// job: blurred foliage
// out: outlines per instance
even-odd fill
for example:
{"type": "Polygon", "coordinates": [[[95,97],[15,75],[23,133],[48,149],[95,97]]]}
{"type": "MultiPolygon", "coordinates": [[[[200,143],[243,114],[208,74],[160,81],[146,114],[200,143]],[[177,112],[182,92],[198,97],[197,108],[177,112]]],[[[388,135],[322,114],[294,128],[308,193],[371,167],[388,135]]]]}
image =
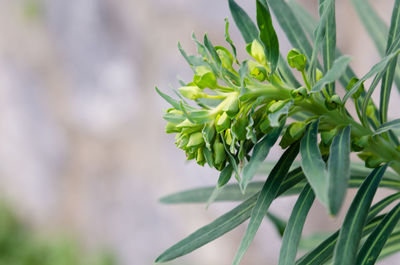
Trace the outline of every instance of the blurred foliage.
{"type": "Polygon", "coordinates": [[[22,222],[17,217],[11,209],[3,203],[0,203],[0,265],[116,265],[113,255],[107,252],[101,253],[88,253],[84,251],[76,240],[63,238],[44,238],[37,235],[22,222]]]}

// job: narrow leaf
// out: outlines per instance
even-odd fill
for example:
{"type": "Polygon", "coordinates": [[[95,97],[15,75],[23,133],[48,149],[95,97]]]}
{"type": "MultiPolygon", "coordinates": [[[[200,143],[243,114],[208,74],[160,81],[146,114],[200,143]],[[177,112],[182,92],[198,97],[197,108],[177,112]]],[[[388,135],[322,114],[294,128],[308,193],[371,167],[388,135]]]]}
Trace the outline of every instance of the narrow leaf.
{"type": "Polygon", "coordinates": [[[325,163],[322,158],[318,145],[318,141],[317,137],[319,120],[316,120],[309,125],[305,134],[301,141],[301,145],[300,150],[302,160],[301,161],[301,166],[306,177],[308,181],[313,189],[315,193],[317,198],[327,207],[327,190],[328,178],[325,163]]]}
{"type": "MultiPolygon", "coordinates": [[[[351,95],[356,92],[363,82],[365,81],[376,74],[382,72],[387,68],[389,63],[390,63],[391,59],[397,55],[398,51],[396,51],[388,55],[383,58],[371,68],[371,70],[355,83],[347,92],[343,98],[343,102],[346,102],[351,95]]],[[[371,95],[372,93],[374,91],[371,91],[371,95]]]]}
{"type": "MultiPolygon", "coordinates": [[[[390,64],[382,79],[381,89],[380,94],[380,115],[381,123],[387,122],[387,115],[390,96],[395,73],[397,64],[397,55],[390,64]]],[[[400,0],[396,0],[392,13],[391,23],[389,32],[388,39],[386,46],[386,55],[387,55],[392,45],[394,40],[400,35],[400,0]]]]}
{"type": "MultiPolygon", "coordinates": [[[[323,44],[323,51],[324,73],[329,73],[329,72],[334,64],[334,61],[336,57],[336,30],[335,7],[335,1],[332,2],[333,7],[328,10],[327,18],[325,22],[325,36],[323,44]]],[[[335,83],[329,83],[327,86],[329,93],[332,94],[335,92],[335,83]]],[[[320,3],[326,2],[326,0],[320,0],[320,3]]],[[[337,79],[339,79],[340,75],[337,79]]]]}
{"type": "Polygon", "coordinates": [[[340,78],[345,72],[352,57],[348,56],[342,56],[335,60],[335,61],[328,72],[316,83],[312,89],[312,92],[317,92],[321,91],[324,86],[330,83],[334,82],[340,78]]]}
{"type": "Polygon", "coordinates": [[[314,201],[315,197],[314,193],[309,185],[306,185],[300,195],[293,209],[283,236],[282,245],[280,252],[279,265],[290,265],[294,264],[294,263],[304,224],[309,211],[314,201]]]}
{"type": "Polygon", "coordinates": [[[312,52],[312,47],[308,39],[295,14],[288,5],[285,0],[275,0],[273,1],[268,1],[269,6],[275,15],[277,20],[293,47],[299,49],[306,57],[309,62],[312,52]]]}
{"type": "Polygon", "coordinates": [[[257,28],[251,19],[243,9],[233,0],[228,0],[230,11],[234,20],[236,25],[241,33],[246,43],[251,43],[253,40],[258,38],[258,30],[257,28]]]}
{"type": "Polygon", "coordinates": [[[393,129],[399,129],[400,127],[400,119],[396,119],[389,122],[387,122],[383,124],[375,131],[374,135],[377,135],[393,129]]]}
{"type": "Polygon", "coordinates": [[[277,35],[273,26],[270,12],[267,4],[265,0],[257,0],[257,22],[260,33],[259,36],[260,39],[263,44],[266,56],[267,62],[269,65],[271,74],[275,72],[276,66],[277,68],[280,53],[279,52],[279,44],[278,40],[277,35]]]}
{"type": "Polygon", "coordinates": [[[282,120],[280,127],[275,128],[258,143],[255,146],[250,160],[248,164],[244,167],[243,172],[242,186],[244,190],[248,184],[252,179],[257,172],[258,168],[268,155],[271,148],[275,143],[280,135],[284,125],[284,120],[282,120]]]}
{"type": "Polygon", "coordinates": [[[345,197],[350,176],[350,126],[347,127],[339,131],[337,135],[333,139],[330,149],[330,153],[328,161],[328,199],[329,207],[331,214],[336,215],[339,211],[341,207],[345,197]]]}
{"type": "MultiPolygon", "coordinates": [[[[298,260],[295,264],[302,265],[318,265],[323,264],[331,258],[339,235],[339,231],[335,232],[329,237],[312,250],[307,253],[298,260]]],[[[383,215],[376,217],[378,213],[383,210],[393,202],[399,199],[400,194],[396,193],[385,198],[380,201],[373,206],[368,213],[367,224],[363,228],[362,234],[365,235],[371,232],[380,222],[384,217],[383,215]]]]}
{"type": "Polygon", "coordinates": [[[290,167],[297,155],[299,151],[299,144],[295,143],[285,151],[269,175],[263,187],[258,196],[256,204],[253,209],[251,214],[251,218],[248,226],[239,248],[235,256],[233,263],[234,265],[238,265],[252,241],[264,217],[267,212],[269,207],[276,196],[279,188],[282,184],[283,180],[282,176],[286,176],[288,172],[290,167]]]}
{"type": "Polygon", "coordinates": [[[220,68],[221,70],[221,61],[214,47],[209,39],[207,34],[205,34],[204,37],[204,44],[211,56],[217,65],[219,70],[220,68]]]}
{"type": "Polygon", "coordinates": [[[357,257],[355,265],[369,265],[375,264],[376,261],[387,240],[393,231],[400,219],[400,204],[397,204],[385,217],[369,236],[363,245],[357,257]]]}
{"type": "Polygon", "coordinates": [[[201,228],[168,249],[157,258],[155,262],[159,263],[162,262],[166,262],[191,252],[196,249],[221,236],[239,225],[249,218],[251,211],[254,206],[258,196],[258,194],[251,197],[232,210],[218,218],[211,223],[201,228]]]}
{"type": "Polygon", "coordinates": [[[286,228],[287,224],[287,222],[281,218],[270,212],[267,212],[266,216],[272,223],[280,236],[282,237],[286,228]]]}
{"type": "Polygon", "coordinates": [[[336,246],[334,256],[334,265],[352,265],[354,264],[358,248],[361,238],[363,228],[367,219],[368,212],[373,198],[378,187],[381,179],[388,165],[387,164],[373,170],[371,174],[366,179],[359,189],[347,213],[342,226],[336,246]]]}

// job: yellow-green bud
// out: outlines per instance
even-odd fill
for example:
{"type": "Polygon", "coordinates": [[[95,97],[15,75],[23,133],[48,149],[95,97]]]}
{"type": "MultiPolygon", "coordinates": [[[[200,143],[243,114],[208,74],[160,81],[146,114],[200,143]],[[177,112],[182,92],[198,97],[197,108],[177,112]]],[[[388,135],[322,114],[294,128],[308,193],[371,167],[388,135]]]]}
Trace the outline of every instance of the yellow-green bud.
{"type": "Polygon", "coordinates": [[[261,82],[265,80],[267,77],[267,70],[261,65],[253,61],[248,61],[249,74],[254,78],[261,82]]]}
{"type": "Polygon", "coordinates": [[[316,72],[316,79],[317,83],[323,76],[323,74],[317,67],[316,72]]]}
{"type": "Polygon", "coordinates": [[[229,51],[224,47],[220,46],[215,46],[216,51],[221,61],[222,65],[224,68],[231,69],[232,67],[233,61],[233,57],[229,51]]]}
{"type": "Polygon", "coordinates": [[[181,128],[192,127],[196,125],[194,124],[187,119],[185,119],[185,120],[177,125],[176,126],[177,128],[181,128]]]}
{"type": "Polygon", "coordinates": [[[306,129],[306,126],[305,122],[297,121],[299,122],[294,122],[291,124],[290,124],[288,129],[289,131],[290,136],[295,140],[297,140],[301,138],[304,133],[306,129]]]}
{"type": "Polygon", "coordinates": [[[221,165],[226,159],[226,155],[224,146],[221,142],[217,141],[215,141],[213,145],[214,163],[216,165],[221,165]]]}
{"type": "Polygon", "coordinates": [[[225,139],[225,141],[227,145],[231,145],[233,140],[232,137],[231,131],[230,129],[226,129],[224,137],[225,139]]]}
{"type": "Polygon", "coordinates": [[[233,117],[238,113],[239,109],[239,101],[238,97],[235,97],[231,96],[226,99],[225,98],[224,104],[225,104],[222,110],[226,112],[229,117],[233,117]]]}
{"type": "Polygon", "coordinates": [[[232,132],[238,140],[246,140],[246,133],[247,119],[246,115],[244,115],[242,116],[236,120],[232,127],[232,132]]]}
{"type": "Polygon", "coordinates": [[[203,148],[198,148],[197,151],[196,160],[197,164],[202,165],[200,166],[204,166],[205,162],[206,162],[203,152],[203,148]]]}
{"type": "Polygon", "coordinates": [[[335,94],[331,97],[326,99],[325,102],[325,106],[326,106],[328,110],[333,110],[337,108],[341,103],[341,100],[339,96],[335,94]]]}
{"type": "Polygon", "coordinates": [[[268,131],[271,127],[270,125],[270,121],[266,115],[265,118],[262,122],[261,122],[259,127],[260,127],[261,132],[264,133],[264,134],[268,132],[268,131]]]}
{"type": "Polygon", "coordinates": [[[179,88],[179,90],[182,95],[183,96],[189,99],[195,100],[195,99],[207,97],[207,94],[202,91],[199,87],[195,86],[183,86],[179,88]]]}
{"type": "Polygon", "coordinates": [[[321,139],[322,143],[326,146],[329,146],[331,143],[334,137],[336,136],[337,132],[337,128],[334,128],[334,129],[327,131],[321,132],[321,139]]]}
{"type": "Polygon", "coordinates": [[[268,107],[269,112],[272,113],[273,113],[281,109],[286,103],[284,100],[279,100],[275,102],[268,107]]]}
{"type": "MultiPolygon", "coordinates": [[[[364,90],[364,84],[362,83],[355,93],[352,94],[352,98],[355,99],[359,98],[364,90]]],[[[348,84],[346,88],[347,92],[348,91],[360,80],[358,78],[354,77],[353,77],[348,84]]]]}
{"type": "Polygon", "coordinates": [[[180,128],[179,130],[176,126],[177,124],[170,122],[168,122],[165,128],[166,133],[173,133],[180,132],[180,128]]]}
{"type": "Polygon", "coordinates": [[[288,54],[287,56],[287,60],[290,67],[295,68],[299,71],[303,71],[305,69],[306,65],[306,58],[301,52],[296,49],[292,49],[288,54]]]}
{"type": "Polygon", "coordinates": [[[204,141],[203,136],[201,132],[195,132],[197,133],[192,133],[189,138],[189,140],[187,146],[188,147],[192,147],[200,145],[205,142],[204,141]]]}
{"type": "Polygon", "coordinates": [[[196,73],[193,79],[193,81],[199,88],[203,89],[208,87],[208,88],[212,89],[216,88],[217,84],[217,79],[215,75],[210,68],[209,68],[205,66],[198,66],[195,70],[196,73]]]}
{"type": "Polygon", "coordinates": [[[371,138],[371,136],[367,135],[365,135],[359,138],[354,138],[351,142],[351,146],[353,151],[358,152],[362,151],[363,150],[369,146],[369,141],[371,138]]]}
{"type": "Polygon", "coordinates": [[[307,90],[306,87],[299,87],[299,88],[291,90],[290,93],[291,97],[296,101],[298,101],[304,99],[307,94],[307,90]]]}
{"type": "Polygon", "coordinates": [[[252,43],[248,44],[246,47],[246,49],[251,56],[258,62],[261,64],[266,65],[266,58],[263,45],[257,40],[255,38],[252,43]]]}
{"type": "Polygon", "coordinates": [[[216,129],[218,133],[219,133],[230,127],[231,120],[230,119],[226,112],[223,112],[222,115],[218,115],[216,119],[216,129]]]}

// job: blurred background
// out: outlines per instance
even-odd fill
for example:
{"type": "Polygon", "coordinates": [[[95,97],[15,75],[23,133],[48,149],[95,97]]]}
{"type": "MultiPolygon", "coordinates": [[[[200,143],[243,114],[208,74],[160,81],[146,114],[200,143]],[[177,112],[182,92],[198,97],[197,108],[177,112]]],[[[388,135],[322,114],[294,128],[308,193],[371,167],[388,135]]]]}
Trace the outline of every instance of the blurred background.
{"type": "MultiPolygon", "coordinates": [[[[0,264],[83,265],[94,264],[149,265],[166,248],[231,208],[235,204],[214,204],[207,211],[204,205],[160,205],[157,200],[162,196],[182,189],[215,184],[218,172],[186,162],[184,153],[174,147],[174,137],[164,133],[164,122],[161,117],[168,105],[155,93],[154,85],[171,94],[170,86],[178,87],[177,76],[188,82],[192,78],[191,70],[177,50],[179,40],[188,53],[194,53],[195,47],[191,40],[192,31],[200,38],[207,31],[214,45],[224,45],[224,18],[229,16],[227,1],[135,0],[0,0],[0,198],[5,206],[0,209],[0,264]],[[48,263],[41,260],[44,255],[48,263]]],[[[337,0],[338,46],[353,57],[352,64],[358,75],[365,73],[380,57],[358,19],[349,1],[337,0]]],[[[241,227],[187,256],[169,263],[179,265],[213,265],[230,264],[246,226],[241,227]]],[[[280,245],[280,238],[271,224],[265,221],[244,259],[243,264],[277,264],[280,245]]],[[[321,206],[315,203],[304,231],[305,236],[323,230],[333,231],[343,219],[334,220],[326,215],[321,206]]],[[[296,198],[285,198],[273,203],[272,211],[282,217],[288,217],[296,198]]],[[[389,24],[393,0],[371,1],[382,18],[389,24]]],[[[243,41],[230,17],[232,37],[239,51],[239,58],[245,58],[243,41]]],[[[398,114],[399,95],[393,90],[391,116],[398,114]]],[[[254,1],[237,0],[240,4],[254,16],[254,1]]],[[[281,31],[278,33],[284,54],[291,48],[281,31]]],[[[316,16],[316,1],[302,0],[303,4],[316,16]]],[[[398,264],[398,255],[381,264],[398,264]]],[[[277,148],[269,158],[277,158],[280,152],[277,148]]]]}

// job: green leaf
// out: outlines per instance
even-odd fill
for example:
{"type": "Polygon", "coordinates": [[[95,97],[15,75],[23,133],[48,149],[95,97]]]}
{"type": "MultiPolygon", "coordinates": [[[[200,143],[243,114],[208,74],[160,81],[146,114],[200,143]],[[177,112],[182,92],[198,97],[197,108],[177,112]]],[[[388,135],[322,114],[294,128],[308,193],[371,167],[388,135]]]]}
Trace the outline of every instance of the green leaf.
{"type": "Polygon", "coordinates": [[[211,56],[217,65],[219,70],[220,68],[221,70],[221,60],[218,55],[214,47],[208,38],[207,34],[205,34],[204,37],[204,44],[211,56]]]}
{"type": "Polygon", "coordinates": [[[281,237],[283,236],[286,226],[287,226],[287,222],[281,218],[270,212],[267,212],[266,217],[270,220],[281,237]]]}
{"type": "Polygon", "coordinates": [[[236,25],[241,33],[246,43],[251,43],[253,40],[258,38],[259,33],[257,28],[251,19],[243,9],[233,0],[228,0],[230,11],[234,20],[236,25]]]}
{"type": "Polygon", "coordinates": [[[335,60],[335,61],[326,74],[316,83],[312,89],[312,92],[317,92],[321,91],[324,86],[333,82],[334,82],[340,78],[345,72],[352,57],[348,56],[342,56],[335,60]]]}
{"type": "MultiPolygon", "coordinates": [[[[353,85],[347,92],[343,98],[343,102],[346,102],[349,97],[356,92],[363,82],[364,82],[371,77],[378,73],[382,73],[386,69],[393,58],[397,55],[398,51],[396,51],[388,55],[383,58],[371,68],[369,72],[366,74],[353,85]]],[[[372,94],[373,90],[369,89],[370,94],[372,94]]]]}
{"type": "Polygon", "coordinates": [[[294,264],[294,263],[304,224],[309,211],[314,201],[315,197],[314,193],[309,185],[306,185],[300,195],[293,209],[283,236],[281,251],[280,249],[279,265],[290,265],[294,264]]]}
{"type": "MultiPolygon", "coordinates": [[[[381,123],[387,122],[387,115],[389,102],[391,91],[392,86],[397,64],[397,55],[390,64],[382,79],[381,89],[380,94],[380,115],[381,123]]],[[[386,47],[386,56],[392,45],[394,40],[400,35],[400,0],[396,0],[392,13],[391,24],[389,32],[388,39],[386,47]]]]}
{"type": "MultiPolygon", "coordinates": [[[[384,21],[382,20],[371,6],[369,2],[365,0],[352,0],[354,6],[362,22],[368,33],[372,39],[378,51],[381,56],[385,55],[385,50],[387,47],[388,35],[390,39],[390,33],[384,21]]],[[[395,75],[395,82],[398,90],[400,91],[400,68],[397,67],[395,75]]]]}
{"type": "Polygon", "coordinates": [[[284,59],[281,54],[278,63],[278,69],[279,73],[284,81],[289,84],[293,87],[300,87],[301,85],[297,80],[286,63],[285,59],[284,59]]]}
{"type": "Polygon", "coordinates": [[[231,47],[233,55],[235,61],[237,61],[237,53],[235,45],[234,46],[233,42],[230,37],[229,30],[229,22],[227,18],[225,18],[225,39],[229,44],[231,47]]]}
{"type": "MultiPolygon", "coordinates": [[[[230,231],[242,223],[249,218],[252,210],[257,200],[260,190],[258,187],[257,193],[253,194],[242,203],[227,213],[218,218],[211,223],[199,229],[184,239],[180,241],[168,249],[157,258],[155,262],[165,262],[187,254],[230,231]]],[[[282,176],[279,177],[285,179],[277,192],[276,197],[281,195],[294,186],[304,178],[299,167],[287,175],[286,177],[282,176]]],[[[173,199],[171,196],[165,197],[160,201],[167,203],[167,202],[180,201],[176,197],[186,197],[182,192],[179,196],[175,195],[173,199]]],[[[226,192],[230,186],[234,188],[235,191],[234,196],[240,194],[242,198],[246,196],[240,193],[239,185],[226,185],[223,191],[226,192]]],[[[199,194],[201,199],[206,191],[209,197],[214,188],[212,186],[211,191],[200,190],[196,189],[199,194]]],[[[194,190],[185,192],[188,198],[193,199],[194,190]]],[[[250,183],[248,187],[248,192],[252,187],[253,183],[250,183]]],[[[223,194],[219,194],[218,199],[224,196],[223,194]]]]}
{"type": "MultiPolygon", "coordinates": [[[[323,51],[324,73],[329,73],[329,72],[334,64],[334,61],[336,57],[336,30],[335,7],[335,3],[333,0],[333,8],[330,8],[325,21],[325,36],[323,46],[323,51]]],[[[335,93],[335,83],[329,83],[327,86],[328,90],[331,95],[335,93]]],[[[326,0],[320,0],[320,4],[326,2],[326,0]]],[[[341,75],[336,78],[339,79],[341,75]]]]}
{"type": "Polygon", "coordinates": [[[309,125],[304,136],[301,141],[301,145],[300,150],[302,160],[301,161],[301,166],[306,177],[308,181],[313,189],[315,193],[317,198],[326,206],[328,206],[327,188],[328,182],[328,177],[325,163],[322,158],[318,145],[318,141],[317,137],[319,120],[316,120],[309,125]]]}
{"type": "Polygon", "coordinates": [[[321,17],[319,23],[318,23],[314,33],[314,45],[312,55],[310,60],[310,64],[308,72],[310,77],[311,77],[311,80],[315,81],[315,68],[317,64],[319,51],[320,47],[325,36],[326,28],[326,27],[329,23],[328,19],[331,15],[332,17],[332,11],[334,16],[335,1],[333,0],[323,0],[325,1],[320,1],[320,5],[319,9],[321,12],[321,17]]]}
{"type": "Polygon", "coordinates": [[[257,0],[257,21],[258,27],[260,32],[259,37],[264,47],[264,51],[266,55],[267,62],[270,68],[270,74],[274,73],[278,63],[280,53],[279,52],[279,44],[277,36],[272,23],[271,15],[269,10],[268,5],[265,0],[257,0]]]}
{"type": "Polygon", "coordinates": [[[328,199],[329,207],[331,214],[336,215],[339,211],[341,207],[345,197],[350,176],[350,132],[351,130],[349,125],[347,127],[339,131],[337,135],[333,139],[330,149],[330,153],[328,161],[328,199]]]}
{"type": "Polygon", "coordinates": [[[297,155],[299,151],[299,144],[295,143],[285,151],[269,175],[263,187],[258,196],[256,204],[253,209],[251,215],[250,221],[235,257],[233,263],[235,265],[239,264],[246,251],[250,245],[264,217],[267,212],[269,207],[276,196],[279,188],[282,184],[283,180],[282,176],[286,176],[288,172],[290,167],[297,155]]]}
{"type": "Polygon", "coordinates": [[[334,265],[352,265],[354,264],[358,248],[362,235],[362,231],[366,221],[370,205],[384,173],[388,165],[387,164],[373,170],[371,174],[366,179],[359,189],[347,213],[342,226],[336,246],[334,256],[334,265]]]}
{"type": "Polygon", "coordinates": [[[258,194],[251,197],[232,210],[218,218],[211,223],[201,228],[190,235],[184,239],[180,241],[168,249],[159,256],[155,261],[156,263],[165,262],[169,261],[189,253],[198,248],[219,237],[233,229],[242,223],[250,217],[251,210],[254,206],[258,196],[258,194]]]}
{"type": "Polygon", "coordinates": [[[279,110],[272,113],[268,114],[268,118],[270,122],[270,126],[272,127],[276,127],[279,126],[279,119],[283,116],[287,116],[291,107],[293,106],[293,101],[289,101],[285,103],[284,106],[279,109],[279,110]]]}
{"type": "Polygon", "coordinates": [[[232,175],[233,171],[233,169],[232,165],[228,164],[221,172],[218,180],[218,184],[217,187],[220,188],[226,185],[230,179],[232,175]]]}
{"type": "Polygon", "coordinates": [[[400,119],[396,119],[391,121],[383,124],[375,131],[374,135],[377,135],[393,129],[397,129],[400,128],[400,119]]]}
{"type": "Polygon", "coordinates": [[[376,261],[387,240],[393,231],[400,219],[400,204],[397,204],[385,217],[381,222],[374,230],[367,239],[363,245],[357,257],[356,264],[359,265],[375,264],[376,261]]]}
{"type": "MultiPolygon", "coordinates": [[[[295,1],[291,0],[291,1],[287,2],[291,9],[296,11],[294,13],[303,26],[309,36],[312,37],[313,35],[314,30],[316,27],[318,23],[317,21],[308,11],[295,1]]],[[[346,87],[352,78],[356,76],[354,72],[349,65],[348,65],[345,72],[340,78],[339,80],[343,87],[346,87]]],[[[338,48],[336,46],[336,58],[338,58],[342,56],[342,54],[338,48]]]]}
{"type": "Polygon", "coordinates": [[[288,39],[294,48],[299,49],[306,57],[309,62],[312,52],[312,47],[297,18],[294,13],[288,5],[285,0],[275,0],[273,1],[268,1],[269,6],[275,15],[275,16],[283,31],[285,32],[288,39]]]}
{"type": "MultiPolygon", "coordinates": [[[[312,250],[307,253],[298,260],[295,264],[302,265],[318,265],[323,264],[332,257],[332,254],[339,235],[339,231],[334,233],[329,237],[312,250]]],[[[370,210],[368,214],[367,220],[367,224],[368,225],[364,226],[362,234],[365,235],[371,232],[380,222],[385,216],[374,217],[383,210],[393,202],[399,199],[400,193],[396,193],[385,198],[380,201],[373,206],[370,210]]]]}
{"type": "MultiPolygon", "coordinates": [[[[160,202],[166,204],[200,203],[206,203],[208,198],[210,197],[215,187],[213,186],[206,187],[203,187],[191,189],[175,193],[165,196],[160,199],[160,202]]],[[[227,184],[216,199],[217,202],[230,201],[243,201],[260,191],[264,183],[264,182],[256,181],[258,182],[251,182],[247,187],[245,194],[242,193],[238,184],[227,184]]],[[[299,193],[306,183],[304,180],[304,176],[300,167],[288,173],[278,192],[279,196],[293,195],[299,193]],[[295,187],[293,183],[296,183],[295,187]],[[291,189],[287,188],[291,186],[291,189]]],[[[396,190],[400,190],[400,181],[387,178],[385,178],[381,181],[380,186],[383,187],[396,190]]],[[[358,188],[365,179],[365,175],[359,176],[355,175],[350,178],[349,184],[349,188],[358,188]]],[[[387,171],[385,175],[390,172],[387,171]]]]}
{"type": "Polygon", "coordinates": [[[178,101],[167,95],[162,92],[156,87],[155,88],[156,90],[159,95],[170,104],[176,109],[179,110],[181,109],[180,104],[178,101]]]}
{"type": "Polygon", "coordinates": [[[391,255],[399,252],[400,250],[400,231],[392,234],[387,241],[379,256],[379,260],[381,260],[391,255]]]}
{"type": "Polygon", "coordinates": [[[258,168],[261,164],[266,158],[271,148],[275,143],[280,135],[281,132],[286,121],[282,120],[280,127],[275,128],[260,141],[254,147],[253,153],[251,158],[249,162],[243,169],[243,174],[242,185],[244,191],[247,185],[252,179],[257,172],[258,168]]]}
{"type": "MultiPolygon", "coordinates": [[[[306,253],[306,254],[296,261],[295,265],[319,265],[324,264],[331,259],[335,246],[337,242],[340,231],[337,231],[329,237],[312,250],[306,253]]],[[[379,223],[384,217],[384,214],[371,220],[368,224],[364,226],[362,231],[363,235],[370,233],[379,223]]]]}

